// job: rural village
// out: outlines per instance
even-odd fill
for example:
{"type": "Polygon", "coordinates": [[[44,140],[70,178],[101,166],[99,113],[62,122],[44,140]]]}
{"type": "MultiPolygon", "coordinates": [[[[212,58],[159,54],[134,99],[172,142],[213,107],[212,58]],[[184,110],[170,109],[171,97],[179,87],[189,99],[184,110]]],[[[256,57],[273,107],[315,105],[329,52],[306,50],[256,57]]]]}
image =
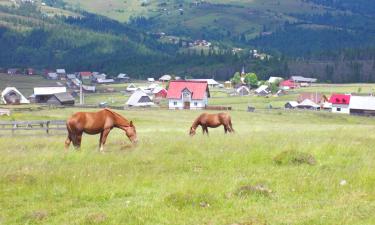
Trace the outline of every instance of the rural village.
{"type": "Polygon", "coordinates": [[[375,225],[375,0],[369,0],[82,0],[0,0],[0,224],[71,225],[324,225],[375,225]]]}

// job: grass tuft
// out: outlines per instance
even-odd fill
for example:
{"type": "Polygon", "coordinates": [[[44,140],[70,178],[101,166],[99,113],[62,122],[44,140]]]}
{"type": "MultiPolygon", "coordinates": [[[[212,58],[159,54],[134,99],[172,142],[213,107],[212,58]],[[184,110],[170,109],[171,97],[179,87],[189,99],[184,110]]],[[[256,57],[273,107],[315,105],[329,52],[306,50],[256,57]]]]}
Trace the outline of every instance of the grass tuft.
{"type": "Polygon", "coordinates": [[[274,158],[274,162],[279,165],[290,164],[298,165],[303,164],[314,165],[316,164],[316,160],[314,156],[308,153],[298,151],[294,150],[287,150],[289,151],[284,151],[282,152],[274,158]]]}
{"type": "Polygon", "coordinates": [[[245,198],[249,196],[261,196],[268,197],[272,194],[272,190],[270,189],[266,186],[262,184],[258,184],[256,185],[245,185],[240,187],[235,191],[235,195],[242,198],[245,198]]]}
{"type": "Polygon", "coordinates": [[[107,219],[107,215],[103,213],[92,213],[88,215],[87,216],[85,222],[85,224],[99,224],[104,223],[107,219]]]}

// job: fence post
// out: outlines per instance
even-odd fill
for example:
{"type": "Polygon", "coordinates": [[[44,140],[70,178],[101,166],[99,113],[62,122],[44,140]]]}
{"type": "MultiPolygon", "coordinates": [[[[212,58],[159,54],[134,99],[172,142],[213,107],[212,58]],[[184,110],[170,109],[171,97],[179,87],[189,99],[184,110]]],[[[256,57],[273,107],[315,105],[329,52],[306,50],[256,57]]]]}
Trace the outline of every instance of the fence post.
{"type": "Polygon", "coordinates": [[[46,124],[46,132],[48,136],[49,133],[49,127],[50,121],[47,121],[46,124]]]}

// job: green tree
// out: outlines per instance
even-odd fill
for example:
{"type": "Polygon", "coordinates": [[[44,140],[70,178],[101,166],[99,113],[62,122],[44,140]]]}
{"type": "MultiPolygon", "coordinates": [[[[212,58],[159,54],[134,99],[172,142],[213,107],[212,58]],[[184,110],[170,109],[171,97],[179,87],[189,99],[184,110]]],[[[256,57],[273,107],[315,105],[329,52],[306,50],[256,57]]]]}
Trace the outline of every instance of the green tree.
{"type": "Polygon", "coordinates": [[[254,73],[247,73],[245,76],[245,83],[253,87],[254,87],[258,86],[258,79],[256,74],[254,73]]]}
{"type": "Polygon", "coordinates": [[[241,77],[239,72],[236,72],[233,76],[231,80],[232,84],[235,85],[241,83],[241,77]]]}

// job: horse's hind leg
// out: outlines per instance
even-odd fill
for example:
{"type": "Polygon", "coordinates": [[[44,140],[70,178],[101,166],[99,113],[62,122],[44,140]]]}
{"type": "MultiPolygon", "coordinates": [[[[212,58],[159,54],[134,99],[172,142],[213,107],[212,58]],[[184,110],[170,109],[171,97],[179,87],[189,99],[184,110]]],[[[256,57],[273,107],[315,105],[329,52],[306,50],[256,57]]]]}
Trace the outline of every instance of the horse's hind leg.
{"type": "Polygon", "coordinates": [[[232,126],[231,120],[229,120],[229,124],[230,130],[229,131],[234,133],[235,132],[232,126]]]}

